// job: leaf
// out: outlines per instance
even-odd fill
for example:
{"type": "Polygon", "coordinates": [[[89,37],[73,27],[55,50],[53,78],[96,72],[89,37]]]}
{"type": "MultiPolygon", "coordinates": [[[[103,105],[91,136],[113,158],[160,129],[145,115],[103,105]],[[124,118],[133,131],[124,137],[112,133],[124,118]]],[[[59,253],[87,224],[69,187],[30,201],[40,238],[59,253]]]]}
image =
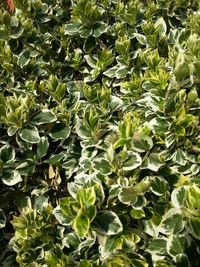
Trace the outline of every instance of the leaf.
{"type": "Polygon", "coordinates": [[[2,40],[6,40],[7,42],[10,38],[10,37],[9,33],[7,29],[0,28],[0,39],[2,40]]]}
{"type": "Polygon", "coordinates": [[[70,159],[62,164],[62,168],[66,169],[73,170],[77,165],[78,164],[76,159],[72,158],[73,159],[70,159]]]}
{"type": "Polygon", "coordinates": [[[148,43],[147,40],[146,36],[141,34],[135,33],[134,32],[134,37],[136,37],[136,38],[140,44],[145,45],[148,43]]]}
{"type": "Polygon", "coordinates": [[[163,167],[163,162],[161,160],[159,155],[155,153],[151,153],[149,157],[145,163],[144,162],[144,167],[151,170],[155,172],[159,172],[157,171],[159,170],[162,165],[163,167]]]}
{"type": "Polygon", "coordinates": [[[134,185],[134,188],[138,194],[144,193],[142,194],[146,193],[147,190],[148,192],[150,185],[150,180],[148,176],[147,176],[144,178],[139,182],[134,185]]]}
{"type": "Polygon", "coordinates": [[[122,138],[118,140],[113,144],[113,149],[116,149],[122,146],[124,146],[124,145],[129,143],[129,140],[127,139],[122,138]]]}
{"type": "Polygon", "coordinates": [[[30,126],[27,126],[20,131],[19,134],[23,141],[24,139],[24,141],[32,144],[36,143],[39,143],[40,141],[40,137],[38,131],[38,129],[34,126],[28,125],[30,126]]]}
{"type": "Polygon", "coordinates": [[[109,161],[104,158],[100,158],[98,159],[94,159],[92,163],[94,170],[98,170],[97,171],[102,173],[108,175],[112,173],[112,169],[110,164],[109,161]]]}
{"type": "Polygon", "coordinates": [[[151,182],[151,190],[155,195],[160,196],[164,195],[169,189],[169,185],[167,181],[165,179],[161,177],[155,176],[156,177],[152,177],[151,182]]]}
{"type": "Polygon", "coordinates": [[[7,130],[8,136],[12,136],[17,132],[18,128],[17,128],[10,126],[7,130]]]}
{"type": "Polygon", "coordinates": [[[92,224],[92,228],[93,228],[98,232],[101,234],[110,236],[111,235],[115,235],[121,232],[122,232],[123,228],[122,224],[119,219],[117,215],[114,212],[106,210],[102,210],[98,212],[97,211],[97,215],[94,220],[92,224]]]}
{"type": "Polygon", "coordinates": [[[0,229],[5,227],[6,223],[6,217],[2,209],[0,209],[0,229]]]}
{"type": "Polygon", "coordinates": [[[172,145],[173,145],[175,141],[175,136],[173,132],[172,134],[170,134],[166,137],[165,142],[167,148],[168,148],[172,145]]]}
{"type": "Polygon", "coordinates": [[[15,151],[12,147],[8,145],[5,145],[1,147],[0,150],[0,159],[5,163],[7,162],[15,159],[15,151]]]}
{"type": "Polygon", "coordinates": [[[91,68],[96,69],[97,67],[97,59],[94,57],[90,55],[85,55],[84,57],[87,63],[91,68]]]}
{"type": "Polygon", "coordinates": [[[80,94],[79,92],[75,92],[72,94],[70,94],[69,99],[67,106],[67,110],[70,111],[74,110],[78,107],[80,99],[80,94]]]}
{"type": "Polygon", "coordinates": [[[124,171],[130,171],[135,169],[141,165],[142,164],[142,160],[139,154],[132,152],[130,157],[129,155],[125,161],[124,160],[123,166],[124,167],[122,167],[124,171]]]}
{"type": "Polygon", "coordinates": [[[69,125],[66,124],[61,122],[57,122],[54,126],[49,134],[52,139],[58,140],[63,139],[67,139],[69,136],[71,131],[69,125]]]}
{"type": "Polygon", "coordinates": [[[74,218],[77,214],[77,213],[79,210],[80,206],[76,199],[75,199],[71,197],[64,197],[66,198],[61,198],[60,201],[60,206],[61,210],[66,216],[70,218],[74,218]]]}
{"type": "Polygon", "coordinates": [[[177,163],[184,166],[186,164],[187,160],[186,159],[186,155],[184,151],[179,148],[178,148],[175,155],[176,161],[177,163]]]}
{"type": "Polygon", "coordinates": [[[61,152],[61,153],[53,155],[47,160],[45,162],[49,164],[54,165],[55,164],[56,165],[57,164],[66,156],[64,152],[61,152]]]}
{"type": "Polygon", "coordinates": [[[18,61],[18,65],[22,68],[28,64],[30,60],[30,54],[29,50],[24,50],[19,56],[18,61]]]}
{"type": "Polygon", "coordinates": [[[4,184],[9,186],[13,186],[20,182],[22,182],[22,179],[20,174],[16,171],[12,171],[4,173],[2,177],[1,178],[4,184]]]}
{"type": "Polygon", "coordinates": [[[115,76],[115,74],[118,68],[119,67],[115,66],[111,68],[104,72],[103,73],[104,75],[110,78],[114,78],[115,76]]]}
{"type": "Polygon", "coordinates": [[[64,28],[64,33],[70,35],[74,35],[78,34],[80,26],[81,26],[81,23],[77,21],[74,21],[76,22],[66,24],[64,28]]]}
{"type": "Polygon", "coordinates": [[[79,31],[80,37],[84,38],[88,38],[91,34],[92,36],[92,29],[88,29],[83,26],[82,25],[79,29],[79,31]]]}
{"type": "Polygon", "coordinates": [[[156,22],[154,26],[156,27],[154,28],[159,28],[160,37],[161,36],[165,36],[167,31],[167,26],[163,18],[164,17],[160,17],[156,22]]]}
{"type": "Polygon", "coordinates": [[[92,138],[92,134],[89,128],[86,127],[81,120],[78,119],[76,125],[76,131],[78,135],[81,139],[88,139],[92,138]]]}
{"type": "Polygon", "coordinates": [[[161,223],[161,229],[163,233],[167,234],[172,233],[172,234],[176,234],[180,233],[183,229],[184,228],[184,224],[183,217],[179,210],[173,208],[169,210],[164,216],[161,223]]]}
{"type": "Polygon", "coordinates": [[[148,252],[150,252],[152,254],[160,255],[167,254],[167,243],[168,239],[163,237],[164,238],[154,238],[149,244],[148,248],[148,252]]]}
{"type": "Polygon", "coordinates": [[[143,136],[136,134],[135,134],[132,139],[131,142],[131,147],[137,152],[144,152],[152,148],[153,146],[153,142],[151,138],[147,136],[143,136]]]}
{"type": "Polygon", "coordinates": [[[179,253],[181,254],[177,254],[174,259],[175,262],[177,267],[189,267],[190,265],[190,263],[187,255],[183,253],[179,253]]]}
{"type": "Polygon", "coordinates": [[[172,191],[171,198],[172,203],[174,206],[174,207],[179,209],[180,207],[185,205],[186,191],[186,187],[184,186],[177,188],[172,191]]]}
{"type": "Polygon", "coordinates": [[[132,217],[132,218],[136,219],[140,219],[144,217],[145,217],[145,213],[143,209],[136,209],[132,208],[130,212],[130,214],[132,217]]]}
{"type": "Polygon", "coordinates": [[[189,230],[192,235],[193,236],[197,239],[200,240],[200,219],[196,217],[193,217],[189,219],[189,230]]]}
{"type": "Polygon", "coordinates": [[[55,114],[51,111],[47,109],[45,109],[41,110],[37,115],[35,115],[31,121],[31,123],[35,124],[36,125],[41,125],[43,124],[55,122],[57,118],[56,118],[55,114]]]}
{"type": "Polygon", "coordinates": [[[94,187],[91,187],[87,188],[83,188],[79,189],[78,193],[77,191],[77,195],[76,197],[80,204],[82,208],[86,208],[87,209],[94,205],[96,200],[96,196],[95,192],[94,187]]]}
{"type": "Polygon", "coordinates": [[[35,164],[34,162],[28,163],[30,162],[24,162],[20,164],[19,164],[16,169],[19,174],[24,175],[33,175],[33,174],[35,170],[35,164]]]}
{"type": "Polygon", "coordinates": [[[81,213],[79,214],[78,214],[74,220],[73,225],[75,231],[80,238],[84,238],[88,232],[90,227],[90,222],[89,218],[85,215],[81,213]]]}
{"type": "Polygon", "coordinates": [[[172,257],[177,255],[181,253],[184,253],[185,247],[185,239],[184,235],[178,235],[174,236],[170,236],[170,237],[167,242],[167,251],[170,256],[172,256],[172,257]]]}
{"type": "Polygon", "coordinates": [[[96,38],[100,37],[103,33],[107,32],[107,30],[108,26],[104,23],[102,22],[98,22],[94,25],[93,29],[93,33],[92,35],[96,38]]]}
{"type": "Polygon", "coordinates": [[[66,216],[61,210],[60,205],[59,205],[53,210],[53,214],[58,221],[61,225],[68,226],[72,224],[72,219],[66,216]]]}
{"type": "Polygon", "coordinates": [[[150,127],[152,128],[153,132],[158,134],[162,133],[166,133],[168,130],[169,125],[168,121],[167,121],[164,119],[159,118],[156,118],[152,119],[149,123],[150,127]]]}
{"type": "Polygon", "coordinates": [[[118,195],[119,200],[124,204],[130,205],[134,205],[137,201],[138,197],[137,199],[137,193],[134,187],[133,186],[131,187],[125,187],[121,189],[118,195]]]}
{"type": "Polygon", "coordinates": [[[120,67],[116,70],[115,75],[117,79],[122,79],[126,77],[128,73],[128,69],[127,66],[122,66],[120,67]]]}
{"type": "Polygon", "coordinates": [[[46,155],[48,150],[49,146],[48,138],[43,136],[43,138],[42,136],[37,146],[37,153],[40,158],[41,158],[46,155]]]}

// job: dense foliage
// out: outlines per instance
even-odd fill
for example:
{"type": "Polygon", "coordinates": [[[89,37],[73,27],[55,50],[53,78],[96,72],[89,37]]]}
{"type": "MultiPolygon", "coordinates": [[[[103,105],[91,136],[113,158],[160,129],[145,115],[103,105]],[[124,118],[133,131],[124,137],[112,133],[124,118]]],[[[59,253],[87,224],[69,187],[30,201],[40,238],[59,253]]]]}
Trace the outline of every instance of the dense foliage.
{"type": "Polygon", "coordinates": [[[199,0],[70,0],[15,0],[15,11],[8,12],[2,5],[0,11],[0,229],[0,258],[2,266],[91,267],[131,267],[200,266],[200,127],[199,123],[200,105],[200,8],[199,0]]]}

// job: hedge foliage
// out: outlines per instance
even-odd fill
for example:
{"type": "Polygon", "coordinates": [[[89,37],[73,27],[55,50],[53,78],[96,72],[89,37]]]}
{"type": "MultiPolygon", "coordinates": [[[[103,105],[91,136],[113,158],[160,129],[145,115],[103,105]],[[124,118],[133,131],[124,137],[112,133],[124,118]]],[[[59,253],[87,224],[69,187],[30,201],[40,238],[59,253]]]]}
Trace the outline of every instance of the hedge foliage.
{"type": "Polygon", "coordinates": [[[16,0],[14,12],[7,12],[2,5],[0,12],[0,224],[1,260],[2,266],[87,267],[135,267],[200,266],[200,127],[199,123],[200,107],[200,8],[199,0],[71,0],[16,0]]]}

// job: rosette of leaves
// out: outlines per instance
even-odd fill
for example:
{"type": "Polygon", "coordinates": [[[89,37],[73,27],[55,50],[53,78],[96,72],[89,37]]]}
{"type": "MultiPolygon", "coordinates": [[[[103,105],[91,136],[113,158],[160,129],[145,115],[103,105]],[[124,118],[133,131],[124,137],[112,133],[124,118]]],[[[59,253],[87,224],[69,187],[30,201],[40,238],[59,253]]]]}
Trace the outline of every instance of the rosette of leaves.
{"type": "Polygon", "coordinates": [[[102,18],[105,12],[102,6],[96,4],[97,1],[76,0],[72,8],[71,16],[72,22],[65,25],[64,32],[69,35],[80,35],[80,37],[85,38],[92,36],[96,38],[100,36],[108,30],[108,25],[102,21],[102,18]]]}

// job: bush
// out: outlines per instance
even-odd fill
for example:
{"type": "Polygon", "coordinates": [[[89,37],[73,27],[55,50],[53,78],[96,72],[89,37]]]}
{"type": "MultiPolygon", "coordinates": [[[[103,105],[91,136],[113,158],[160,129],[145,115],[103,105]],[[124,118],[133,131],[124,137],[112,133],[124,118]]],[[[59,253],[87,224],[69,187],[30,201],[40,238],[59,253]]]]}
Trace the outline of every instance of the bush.
{"type": "Polygon", "coordinates": [[[2,5],[0,12],[0,173],[0,222],[1,260],[2,266],[90,267],[100,266],[104,267],[131,266],[141,267],[188,266],[200,266],[200,156],[200,128],[199,124],[200,106],[199,92],[200,84],[200,6],[197,0],[149,0],[145,1],[133,0],[124,1],[120,0],[48,0],[16,1],[13,13],[6,11],[2,5]]]}

